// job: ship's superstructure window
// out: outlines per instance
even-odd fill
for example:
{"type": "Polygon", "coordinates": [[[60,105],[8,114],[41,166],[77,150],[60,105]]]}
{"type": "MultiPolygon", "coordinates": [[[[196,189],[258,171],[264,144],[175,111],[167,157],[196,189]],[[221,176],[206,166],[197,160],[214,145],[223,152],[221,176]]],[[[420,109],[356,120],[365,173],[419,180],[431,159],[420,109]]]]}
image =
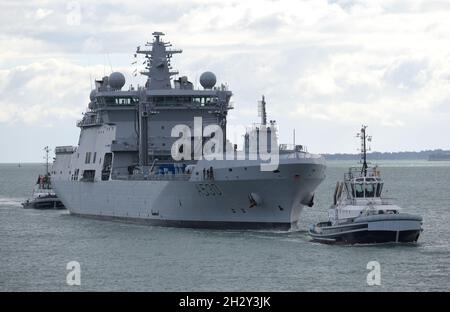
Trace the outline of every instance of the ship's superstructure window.
{"type": "Polygon", "coordinates": [[[193,96],[195,97],[187,96],[180,96],[176,97],[172,96],[155,96],[148,99],[152,102],[157,106],[178,106],[188,104],[193,104],[197,106],[207,106],[216,105],[218,102],[218,97],[214,96],[193,96]]]}
{"type": "Polygon", "coordinates": [[[86,152],[85,160],[85,164],[89,164],[91,160],[91,152],[86,152]]]}
{"type": "Polygon", "coordinates": [[[129,97],[98,97],[97,99],[97,103],[101,105],[133,105],[137,103],[137,100],[133,98],[129,97]]]}
{"type": "Polygon", "coordinates": [[[77,169],[74,171],[73,180],[77,181],[78,179],[79,173],[79,169],[77,169]]]}
{"type": "Polygon", "coordinates": [[[105,153],[104,160],[103,168],[101,174],[102,172],[102,178],[101,176],[102,181],[105,181],[109,180],[111,171],[112,157],[112,153],[105,153]]]}
{"type": "Polygon", "coordinates": [[[93,159],[92,163],[95,163],[96,162],[96,158],[97,154],[98,153],[94,152],[93,159]]]}
{"type": "Polygon", "coordinates": [[[94,180],[95,174],[95,170],[84,170],[83,172],[82,181],[85,182],[93,182],[94,180]]]}

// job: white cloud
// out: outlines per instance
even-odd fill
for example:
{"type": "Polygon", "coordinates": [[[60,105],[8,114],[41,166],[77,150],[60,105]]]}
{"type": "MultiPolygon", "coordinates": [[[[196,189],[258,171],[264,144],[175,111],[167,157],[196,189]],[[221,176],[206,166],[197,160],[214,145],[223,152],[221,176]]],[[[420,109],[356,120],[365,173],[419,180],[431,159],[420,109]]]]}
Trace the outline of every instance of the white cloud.
{"type": "Polygon", "coordinates": [[[1,83],[0,92],[2,96],[0,100],[0,122],[12,123],[17,122],[22,122],[43,125],[50,125],[54,119],[71,120],[75,118],[79,118],[81,113],[87,105],[90,87],[89,84],[89,73],[93,71],[98,71],[99,68],[88,68],[71,63],[64,60],[54,59],[48,59],[29,64],[17,66],[7,69],[0,70],[0,79],[1,83]]]}
{"type": "Polygon", "coordinates": [[[45,18],[54,12],[50,9],[46,9],[40,8],[36,10],[35,15],[34,15],[37,20],[40,20],[45,18]]]}

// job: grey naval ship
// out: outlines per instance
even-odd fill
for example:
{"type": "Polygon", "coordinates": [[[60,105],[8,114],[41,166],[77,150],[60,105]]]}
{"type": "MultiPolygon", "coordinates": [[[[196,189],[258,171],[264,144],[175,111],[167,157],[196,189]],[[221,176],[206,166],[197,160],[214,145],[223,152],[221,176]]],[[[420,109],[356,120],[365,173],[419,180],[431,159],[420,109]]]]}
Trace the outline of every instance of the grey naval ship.
{"type": "Polygon", "coordinates": [[[138,47],[134,56],[143,55],[145,67],[140,73],[148,77],[144,86],[130,87],[124,91],[125,79],[123,74],[115,72],[95,82],[95,89],[91,91],[88,108],[76,125],[81,129],[78,146],[60,146],[55,148],[55,158],[52,169],[52,183],[58,197],[73,215],[113,220],[124,220],[166,226],[236,229],[271,229],[296,230],[303,206],[313,206],[315,190],[325,177],[325,161],[322,156],[308,153],[304,146],[279,144],[277,138],[277,126],[274,120],[267,122],[266,105],[264,98],[259,103],[261,121],[248,128],[243,137],[243,149],[238,151],[236,146],[226,139],[227,113],[233,106],[230,101],[232,93],[225,84],[216,85],[216,76],[211,72],[204,72],[200,77],[201,88],[197,88],[185,77],[172,70],[170,62],[173,55],[183,51],[170,48],[172,44],[163,41],[161,32],[153,32],[154,39],[142,48],[138,47]],[[217,132],[224,137],[222,141],[218,140],[210,148],[214,155],[223,157],[206,157],[204,149],[217,132]],[[268,157],[262,157],[262,147],[278,158],[276,165],[263,167],[268,161],[268,157]],[[173,134],[177,126],[185,125],[189,130],[173,134]],[[207,133],[212,126],[221,131],[207,133]],[[180,144],[180,134],[185,136],[184,144],[180,144]]]}

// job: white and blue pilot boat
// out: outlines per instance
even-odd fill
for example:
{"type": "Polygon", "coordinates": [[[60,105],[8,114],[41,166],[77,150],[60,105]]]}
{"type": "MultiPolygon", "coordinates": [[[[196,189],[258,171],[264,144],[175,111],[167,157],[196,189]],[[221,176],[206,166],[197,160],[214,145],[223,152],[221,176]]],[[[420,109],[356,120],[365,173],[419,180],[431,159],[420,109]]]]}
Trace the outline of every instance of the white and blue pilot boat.
{"type": "Polygon", "coordinates": [[[337,182],[334,194],[334,201],[329,210],[329,220],[312,226],[308,232],[313,241],[331,244],[366,244],[389,243],[416,243],[422,231],[422,217],[401,212],[401,208],[382,196],[384,182],[381,177],[377,166],[369,168],[366,159],[366,140],[372,139],[366,136],[366,126],[362,126],[360,135],[362,144],[362,168],[351,168],[344,176],[344,181],[337,182]]]}

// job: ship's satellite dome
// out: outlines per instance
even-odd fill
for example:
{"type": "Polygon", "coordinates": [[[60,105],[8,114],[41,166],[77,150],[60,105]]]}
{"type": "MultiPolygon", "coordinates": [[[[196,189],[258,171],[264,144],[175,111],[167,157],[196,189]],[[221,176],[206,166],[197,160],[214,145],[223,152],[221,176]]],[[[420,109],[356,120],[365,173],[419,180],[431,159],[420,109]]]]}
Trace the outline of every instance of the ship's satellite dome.
{"type": "Polygon", "coordinates": [[[125,84],[125,77],[122,73],[118,72],[114,72],[110,74],[109,79],[109,84],[112,89],[120,90],[125,84]]]}
{"type": "Polygon", "coordinates": [[[200,77],[200,83],[204,89],[212,89],[216,83],[216,78],[215,74],[209,71],[205,71],[207,72],[202,73],[200,77]]]}
{"type": "Polygon", "coordinates": [[[91,96],[89,96],[91,101],[94,101],[96,94],[97,91],[95,90],[91,90],[90,95],[91,96]]]}

